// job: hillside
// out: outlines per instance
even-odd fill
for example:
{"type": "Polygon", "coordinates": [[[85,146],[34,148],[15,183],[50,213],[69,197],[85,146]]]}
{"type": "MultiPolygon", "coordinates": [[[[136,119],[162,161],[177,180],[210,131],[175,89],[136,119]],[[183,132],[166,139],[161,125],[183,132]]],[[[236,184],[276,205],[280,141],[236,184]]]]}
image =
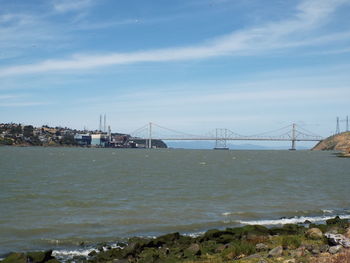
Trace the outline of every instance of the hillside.
{"type": "Polygon", "coordinates": [[[318,143],[312,150],[330,150],[345,151],[349,151],[350,149],[350,132],[342,132],[344,133],[337,134],[329,137],[318,143]]]}

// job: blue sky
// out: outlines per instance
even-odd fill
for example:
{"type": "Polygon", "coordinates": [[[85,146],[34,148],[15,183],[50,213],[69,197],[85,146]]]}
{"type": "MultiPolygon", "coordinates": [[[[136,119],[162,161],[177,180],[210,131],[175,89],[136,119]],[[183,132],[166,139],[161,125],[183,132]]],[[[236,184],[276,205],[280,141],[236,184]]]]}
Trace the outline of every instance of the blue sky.
{"type": "MultiPolygon", "coordinates": [[[[107,113],[107,120],[113,131],[130,132],[150,122],[189,133],[203,134],[216,128],[228,128],[241,134],[252,134],[282,127],[294,122],[322,136],[327,136],[335,131],[335,119],[338,115],[343,119],[349,114],[350,82],[350,0],[269,0],[175,0],[171,1],[111,0],[53,0],[13,1],[0,0],[0,122],[12,122],[38,125],[66,126],[80,129],[84,128],[98,129],[99,114],[107,113]]],[[[346,127],[343,121],[340,128],[346,127]]]]}

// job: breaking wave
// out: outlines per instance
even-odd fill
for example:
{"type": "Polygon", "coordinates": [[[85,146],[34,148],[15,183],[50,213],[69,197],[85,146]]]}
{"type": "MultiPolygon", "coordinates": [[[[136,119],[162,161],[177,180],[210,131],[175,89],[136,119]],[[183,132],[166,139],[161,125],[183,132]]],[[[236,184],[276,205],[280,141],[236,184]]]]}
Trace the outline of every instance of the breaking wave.
{"type": "MultiPolygon", "coordinates": [[[[326,221],[327,220],[334,218],[336,216],[332,215],[334,216],[313,216],[315,217],[309,216],[305,216],[288,218],[284,218],[268,220],[239,220],[238,222],[243,225],[268,225],[266,226],[273,225],[295,224],[308,222],[315,223],[321,223],[326,221]]],[[[338,216],[342,219],[350,219],[350,214],[345,214],[347,215],[340,215],[338,216]]]]}

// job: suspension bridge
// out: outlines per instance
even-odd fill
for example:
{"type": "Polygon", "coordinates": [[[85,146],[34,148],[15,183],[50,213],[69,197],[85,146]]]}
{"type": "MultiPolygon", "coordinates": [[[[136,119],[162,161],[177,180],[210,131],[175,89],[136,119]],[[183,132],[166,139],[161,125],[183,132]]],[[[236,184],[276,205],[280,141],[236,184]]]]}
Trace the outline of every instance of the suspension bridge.
{"type": "Polygon", "coordinates": [[[165,127],[151,122],[129,134],[131,135],[130,140],[145,140],[145,148],[152,148],[152,140],[173,141],[215,141],[215,149],[228,149],[227,144],[228,141],[284,141],[291,142],[291,146],[290,150],[296,150],[296,142],[301,141],[311,141],[317,142],[323,140],[324,138],[299,126],[294,123],[281,128],[253,135],[242,135],[230,130],[226,128],[218,128],[212,131],[202,135],[190,134],[165,127]]]}

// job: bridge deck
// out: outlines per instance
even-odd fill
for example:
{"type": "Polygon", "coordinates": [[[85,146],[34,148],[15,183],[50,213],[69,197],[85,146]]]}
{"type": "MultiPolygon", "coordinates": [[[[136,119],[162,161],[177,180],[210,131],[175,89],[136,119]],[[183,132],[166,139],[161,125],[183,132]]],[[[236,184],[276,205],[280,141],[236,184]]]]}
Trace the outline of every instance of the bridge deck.
{"type": "MultiPolygon", "coordinates": [[[[174,141],[211,141],[209,140],[218,141],[322,141],[323,139],[324,138],[314,139],[306,139],[298,138],[294,139],[290,138],[218,138],[208,137],[204,137],[202,138],[150,138],[153,140],[174,141]]],[[[132,140],[149,140],[149,138],[143,138],[133,137],[129,139],[132,140]]]]}

